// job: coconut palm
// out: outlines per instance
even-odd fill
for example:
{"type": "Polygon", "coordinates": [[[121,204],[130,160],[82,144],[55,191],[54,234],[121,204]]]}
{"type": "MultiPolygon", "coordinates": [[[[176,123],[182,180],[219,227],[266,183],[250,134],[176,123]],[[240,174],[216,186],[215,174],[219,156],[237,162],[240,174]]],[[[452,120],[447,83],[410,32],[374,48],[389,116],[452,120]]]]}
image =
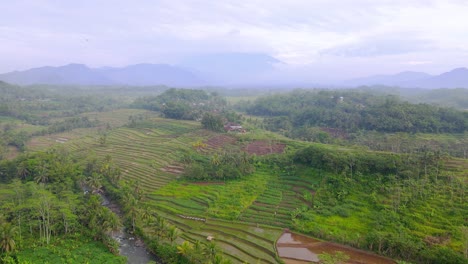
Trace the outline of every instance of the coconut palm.
{"type": "Polygon", "coordinates": [[[16,244],[14,238],[18,232],[18,229],[10,223],[4,223],[0,228],[0,248],[2,252],[11,252],[15,250],[16,246],[16,244]]]}
{"type": "Polygon", "coordinates": [[[181,245],[177,246],[177,253],[183,256],[189,258],[187,259],[191,260],[191,257],[190,257],[194,250],[194,249],[193,245],[189,242],[188,241],[184,241],[181,245]]]}
{"type": "Polygon", "coordinates": [[[93,189],[93,193],[94,192],[101,189],[102,187],[102,182],[103,178],[101,174],[95,173],[91,173],[93,174],[86,179],[86,183],[89,187],[93,189]]]}
{"type": "Polygon", "coordinates": [[[26,162],[22,162],[18,165],[17,170],[17,174],[20,179],[24,180],[30,173],[27,166],[26,162]]]}
{"type": "Polygon", "coordinates": [[[212,241],[205,245],[204,250],[204,255],[206,255],[209,259],[214,260],[219,250],[219,249],[215,243],[212,241]]]}
{"type": "Polygon", "coordinates": [[[177,229],[174,225],[173,227],[172,225],[167,228],[167,237],[172,245],[177,238],[179,237],[180,233],[179,229],[177,229]]]}

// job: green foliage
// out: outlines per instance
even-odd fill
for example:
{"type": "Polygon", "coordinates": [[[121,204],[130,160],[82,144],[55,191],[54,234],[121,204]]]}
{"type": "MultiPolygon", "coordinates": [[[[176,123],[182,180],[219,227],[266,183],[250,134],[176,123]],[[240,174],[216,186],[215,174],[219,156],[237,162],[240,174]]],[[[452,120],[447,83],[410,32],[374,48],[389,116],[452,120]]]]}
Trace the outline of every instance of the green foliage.
{"type": "Polygon", "coordinates": [[[251,156],[244,152],[234,151],[219,153],[215,153],[208,159],[205,157],[200,155],[196,155],[194,161],[187,165],[183,177],[190,180],[206,181],[204,180],[213,181],[217,181],[233,179],[239,179],[253,172],[254,171],[253,160],[251,156]]]}
{"type": "Polygon", "coordinates": [[[87,239],[81,236],[76,236],[66,239],[59,239],[55,240],[48,246],[36,246],[32,241],[31,245],[19,251],[15,254],[15,258],[19,261],[16,263],[117,263],[123,264],[127,262],[125,257],[112,255],[103,244],[92,240],[87,239]]]}
{"type": "Polygon", "coordinates": [[[215,93],[209,93],[203,90],[183,89],[178,89],[172,88],[155,97],[145,97],[136,99],[132,106],[155,111],[161,111],[165,117],[175,119],[195,120],[201,118],[204,112],[214,111],[215,110],[219,111],[227,105],[225,100],[215,93]]]}
{"type": "Polygon", "coordinates": [[[206,129],[219,132],[223,131],[223,119],[218,115],[210,113],[209,114],[208,112],[204,114],[202,119],[201,122],[202,126],[206,129]]]}
{"type": "Polygon", "coordinates": [[[13,251],[16,249],[16,245],[15,238],[17,235],[18,231],[17,227],[14,226],[10,223],[0,223],[0,249],[2,253],[8,253],[13,251]]]}
{"type": "Polygon", "coordinates": [[[413,104],[401,101],[393,96],[379,96],[359,91],[314,91],[296,90],[287,94],[273,95],[259,98],[247,109],[247,113],[269,117],[264,122],[266,127],[274,131],[287,130],[297,138],[308,138],[299,132],[304,128],[312,126],[336,128],[349,132],[360,130],[374,130],[384,132],[418,132],[439,133],[443,132],[456,133],[462,133],[468,129],[468,113],[446,108],[442,108],[426,104],[413,104]]]}
{"type": "Polygon", "coordinates": [[[327,264],[342,264],[346,263],[349,259],[350,257],[344,253],[340,251],[338,251],[333,254],[323,253],[318,255],[320,260],[320,263],[327,264]]]}
{"type": "Polygon", "coordinates": [[[62,121],[52,123],[45,129],[41,131],[35,133],[32,135],[43,135],[47,134],[58,133],[66,131],[69,131],[76,128],[85,128],[94,127],[98,125],[100,123],[97,121],[92,121],[87,118],[89,117],[71,117],[73,118],[68,118],[62,121]]]}
{"type": "Polygon", "coordinates": [[[464,223],[463,216],[449,212],[454,210],[463,214],[468,213],[468,209],[464,203],[464,191],[466,184],[460,179],[449,176],[440,177],[436,180],[433,176],[440,174],[440,170],[430,169],[438,163],[426,160],[428,153],[420,153],[413,157],[409,156],[404,159],[406,163],[399,163],[399,159],[387,160],[376,153],[360,156],[354,159],[355,173],[351,174],[348,157],[343,159],[337,157],[345,155],[348,151],[316,146],[309,148],[310,152],[302,152],[297,158],[309,160],[307,164],[319,168],[319,173],[301,172],[302,168],[298,166],[298,173],[305,173],[321,182],[315,188],[312,204],[309,208],[296,208],[291,215],[296,229],[322,238],[369,249],[388,256],[424,263],[463,263],[462,248],[458,246],[463,239],[461,235],[447,235],[459,233],[464,223]],[[399,170],[406,166],[416,173],[406,172],[396,178],[386,166],[378,165],[379,161],[383,164],[392,164],[399,170]],[[320,158],[339,150],[341,155],[330,155],[335,157],[332,161],[320,158]],[[372,164],[365,167],[361,164],[372,164]],[[344,162],[343,167],[338,163],[344,162]]]}

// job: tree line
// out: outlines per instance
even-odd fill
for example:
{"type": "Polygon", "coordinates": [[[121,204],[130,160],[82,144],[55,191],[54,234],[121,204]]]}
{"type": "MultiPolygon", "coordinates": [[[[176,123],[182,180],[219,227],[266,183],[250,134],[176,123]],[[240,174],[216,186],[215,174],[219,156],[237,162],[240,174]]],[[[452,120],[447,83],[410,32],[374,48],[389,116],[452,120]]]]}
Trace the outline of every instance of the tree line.
{"type": "Polygon", "coordinates": [[[296,129],[307,127],[327,127],[341,129],[348,132],[353,132],[361,130],[373,130],[383,132],[409,132],[414,133],[418,132],[433,133],[464,133],[468,127],[468,113],[452,109],[426,104],[413,104],[401,100],[397,97],[392,95],[381,96],[361,91],[328,91],[306,90],[296,90],[286,94],[277,94],[259,98],[253,102],[238,105],[238,109],[245,110],[248,114],[265,116],[265,128],[275,131],[286,131],[290,133],[296,129]]]}
{"type": "Polygon", "coordinates": [[[214,92],[210,93],[204,90],[184,89],[178,89],[172,88],[165,91],[161,94],[157,96],[150,96],[137,98],[132,105],[133,107],[162,112],[165,117],[175,119],[194,120],[201,119],[203,114],[208,111],[221,111],[227,104],[224,98],[220,97],[218,93],[214,92]]]}

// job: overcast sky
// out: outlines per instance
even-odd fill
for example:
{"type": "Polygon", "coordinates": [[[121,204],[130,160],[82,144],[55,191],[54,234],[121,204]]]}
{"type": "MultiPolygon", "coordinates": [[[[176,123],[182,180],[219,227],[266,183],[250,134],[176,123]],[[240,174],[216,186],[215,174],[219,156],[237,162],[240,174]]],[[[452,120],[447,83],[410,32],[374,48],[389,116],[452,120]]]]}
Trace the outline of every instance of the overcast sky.
{"type": "Polygon", "coordinates": [[[282,67],[291,72],[307,70],[319,74],[329,72],[346,77],[355,77],[381,73],[393,73],[405,70],[424,71],[430,73],[440,73],[456,67],[468,66],[468,0],[254,0],[218,0],[137,0],[133,1],[105,0],[0,0],[0,72],[19,70],[46,65],[61,65],[73,62],[86,64],[93,67],[104,66],[120,66],[144,62],[176,64],[185,57],[197,54],[229,52],[252,52],[268,54],[286,63],[282,67]]]}

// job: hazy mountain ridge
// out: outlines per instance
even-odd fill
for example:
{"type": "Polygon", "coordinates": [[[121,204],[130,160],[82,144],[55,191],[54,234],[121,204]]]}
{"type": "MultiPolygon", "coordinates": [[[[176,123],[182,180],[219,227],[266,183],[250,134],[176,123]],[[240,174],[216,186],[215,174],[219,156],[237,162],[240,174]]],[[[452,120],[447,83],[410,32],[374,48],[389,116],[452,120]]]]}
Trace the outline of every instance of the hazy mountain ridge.
{"type": "Polygon", "coordinates": [[[57,85],[131,85],[142,86],[166,84],[164,85],[182,86],[199,85],[203,83],[202,81],[189,71],[181,68],[163,64],[144,64],[132,65],[121,68],[113,68],[109,67],[94,69],[81,64],[69,64],[64,66],[54,67],[47,66],[45,67],[35,68],[24,71],[18,71],[2,74],[0,74],[0,80],[10,83],[22,85],[42,84],[57,85]]]}
{"type": "Polygon", "coordinates": [[[10,83],[21,85],[43,84],[62,85],[72,84],[87,85],[110,85],[114,83],[103,76],[82,64],[69,64],[58,67],[45,66],[45,67],[34,68],[24,71],[18,71],[2,74],[0,76],[0,80],[10,83]]]}
{"type": "Polygon", "coordinates": [[[130,85],[139,86],[160,85],[190,87],[211,84],[218,84],[223,85],[241,83],[261,83],[265,76],[273,76],[274,65],[282,62],[266,54],[248,53],[221,53],[219,54],[207,54],[189,58],[178,65],[142,63],[123,67],[113,67],[91,68],[82,64],[71,64],[55,67],[50,66],[35,68],[23,71],[18,71],[0,74],[0,80],[19,85],[46,84],[57,85],[130,85]]]}
{"type": "Polygon", "coordinates": [[[163,85],[177,87],[194,87],[207,85],[268,87],[272,86],[289,87],[293,86],[312,87],[328,87],[329,85],[343,87],[372,86],[376,85],[395,86],[406,88],[422,88],[426,89],[447,88],[468,88],[468,68],[459,68],[437,75],[432,75],[422,72],[406,71],[391,75],[377,75],[349,80],[341,82],[329,83],[324,82],[319,85],[306,72],[302,75],[292,77],[279,67],[275,67],[284,63],[266,54],[258,53],[221,53],[219,54],[206,54],[187,58],[177,65],[144,63],[120,67],[113,67],[91,68],[82,64],[72,64],[56,67],[48,66],[0,74],[0,80],[13,84],[24,85],[40,84],[53,85],[117,85],[142,86],[163,85]]]}
{"type": "Polygon", "coordinates": [[[386,85],[399,86],[405,83],[413,81],[417,81],[427,79],[433,77],[433,76],[423,72],[419,72],[405,71],[406,72],[401,72],[397,74],[391,75],[376,75],[368,77],[354,79],[349,81],[344,82],[348,85],[357,85],[355,86],[364,85],[386,85]]]}
{"type": "Polygon", "coordinates": [[[398,86],[408,88],[425,88],[429,89],[442,88],[468,88],[468,68],[457,68],[439,75],[432,75],[421,72],[412,72],[408,71],[392,75],[377,75],[345,81],[343,84],[347,86],[376,85],[398,86]]]}
{"type": "Polygon", "coordinates": [[[204,84],[204,81],[192,72],[186,69],[166,64],[140,64],[132,65],[121,68],[108,67],[104,68],[96,69],[96,71],[110,80],[118,84],[142,86],[157,85],[164,84],[162,85],[179,86],[192,86],[204,84]]]}

